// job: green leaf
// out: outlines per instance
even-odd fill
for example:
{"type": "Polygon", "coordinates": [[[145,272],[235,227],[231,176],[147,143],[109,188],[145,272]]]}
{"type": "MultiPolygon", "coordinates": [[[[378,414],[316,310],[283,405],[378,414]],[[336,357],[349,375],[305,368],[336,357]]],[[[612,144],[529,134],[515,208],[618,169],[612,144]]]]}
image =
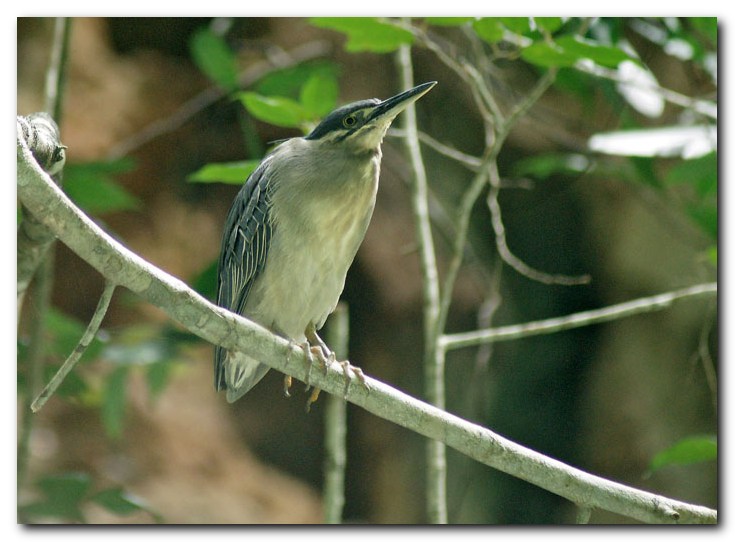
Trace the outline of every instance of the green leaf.
{"type": "Polygon", "coordinates": [[[156,399],[165,388],[168,383],[173,364],[169,361],[161,361],[150,364],[147,368],[146,373],[146,379],[148,386],[149,394],[152,399],[156,399]]]}
{"type": "Polygon", "coordinates": [[[129,365],[119,365],[107,378],[103,392],[101,413],[103,425],[108,436],[113,439],[117,439],[121,436],[122,432],[126,398],[126,387],[129,365]]]}
{"type": "Polygon", "coordinates": [[[428,17],[425,19],[428,24],[438,26],[459,26],[468,22],[472,22],[476,19],[473,17],[428,17]]]}
{"type": "Polygon", "coordinates": [[[316,76],[337,78],[339,74],[339,66],[332,62],[324,60],[313,60],[271,72],[266,75],[255,84],[254,89],[258,94],[269,96],[284,96],[297,99],[302,88],[311,77],[316,76]]]}
{"type": "Polygon", "coordinates": [[[198,170],[192,173],[187,176],[187,181],[191,182],[208,183],[244,184],[250,174],[256,169],[261,160],[247,160],[243,161],[220,163],[213,163],[207,164],[198,170]]]}
{"type": "Polygon", "coordinates": [[[553,33],[554,32],[563,26],[564,23],[561,17],[534,17],[534,21],[538,27],[544,30],[549,33],[553,33]]]}
{"type": "Polygon", "coordinates": [[[127,492],[122,488],[111,488],[99,492],[91,496],[90,500],[101,506],[111,512],[119,516],[126,516],[138,511],[149,511],[148,506],[143,501],[127,492]]]}
{"type": "Polygon", "coordinates": [[[715,266],[719,265],[718,264],[718,248],[716,245],[711,247],[707,250],[707,259],[715,266]]]}
{"type": "Polygon", "coordinates": [[[473,22],[473,28],[479,37],[488,43],[492,44],[501,41],[505,32],[505,27],[500,18],[492,17],[487,18],[482,18],[473,22]]]}
{"type": "Polygon", "coordinates": [[[717,47],[718,39],[718,27],[717,25],[718,21],[716,17],[691,17],[686,19],[695,29],[703,34],[709,42],[710,47],[711,46],[717,47]]]}
{"type": "Polygon", "coordinates": [[[307,116],[302,106],[298,103],[288,98],[275,96],[264,96],[251,92],[243,92],[238,94],[238,98],[243,104],[250,114],[262,121],[279,126],[292,128],[299,127],[307,120],[307,116]]]}
{"type": "Polygon", "coordinates": [[[20,507],[20,511],[26,515],[35,517],[64,519],[83,523],[84,519],[80,506],[91,485],[91,479],[87,474],[81,473],[64,473],[66,474],[48,476],[41,479],[36,484],[43,495],[39,500],[20,507]]]}
{"type": "Polygon", "coordinates": [[[142,205],[139,199],[132,195],[119,185],[104,179],[75,179],[64,182],[64,187],[67,194],[80,208],[91,214],[101,214],[139,209],[142,205]]]}
{"type": "Polygon", "coordinates": [[[500,20],[506,28],[512,32],[521,35],[526,35],[530,33],[531,29],[530,25],[530,21],[528,17],[499,17],[500,20]]]}
{"type": "Polygon", "coordinates": [[[317,27],[326,28],[345,33],[348,39],[344,48],[349,52],[367,52],[384,53],[396,51],[401,45],[413,43],[414,39],[413,34],[409,31],[389,23],[382,22],[374,18],[347,17],[343,18],[331,17],[333,18],[313,18],[309,21],[317,27]]]}
{"type": "Polygon", "coordinates": [[[329,113],[336,106],[339,90],[336,78],[327,75],[319,74],[313,74],[307,81],[301,89],[300,97],[300,101],[305,111],[314,119],[318,119],[329,113]]]}
{"type": "Polygon", "coordinates": [[[207,299],[214,300],[216,296],[218,267],[218,261],[215,259],[192,280],[192,288],[207,299]]]}
{"type": "Polygon", "coordinates": [[[561,46],[556,43],[550,43],[538,41],[525,48],[521,52],[521,56],[525,61],[538,66],[545,67],[571,67],[579,60],[579,56],[565,51],[561,46]]]}
{"type": "Polygon", "coordinates": [[[703,201],[690,204],[687,208],[687,213],[701,229],[713,239],[716,240],[718,235],[718,215],[716,201],[703,201]]]}
{"type": "Polygon", "coordinates": [[[190,43],[190,48],[194,62],[205,75],[218,85],[228,91],[233,91],[238,87],[237,76],[237,63],[234,55],[224,40],[207,28],[202,28],[193,34],[190,43]]]}
{"type": "Polygon", "coordinates": [[[574,57],[578,60],[583,58],[587,58],[602,66],[613,68],[617,67],[622,61],[629,60],[638,63],[638,61],[630,56],[624,51],[618,48],[600,44],[594,41],[575,36],[568,35],[560,37],[556,40],[556,44],[562,48],[566,54],[574,57]]]}
{"type": "Polygon", "coordinates": [[[683,161],[672,167],[669,171],[665,178],[666,183],[671,185],[678,184],[688,184],[696,189],[697,194],[702,197],[717,195],[718,175],[718,165],[717,152],[713,151],[700,157],[683,161]]]}
{"type": "Polygon", "coordinates": [[[64,175],[64,190],[73,201],[88,213],[97,214],[138,209],[142,205],[139,199],[128,192],[115,181],[114,175],[131,171],[136,167],[132,159],[121,159],[116,161],[104,162],[69,163],[65,166],[64,175]]]}
{"type": "Polygon", "coordinates": [[[717,460],[717,437],[714,435],[702,435],[689,437],[682,439],[670,447],[656,454],[649,465],[650,472],[653,472],[663,467],[674,465],[687,465],[707,461],[717,460]]]}

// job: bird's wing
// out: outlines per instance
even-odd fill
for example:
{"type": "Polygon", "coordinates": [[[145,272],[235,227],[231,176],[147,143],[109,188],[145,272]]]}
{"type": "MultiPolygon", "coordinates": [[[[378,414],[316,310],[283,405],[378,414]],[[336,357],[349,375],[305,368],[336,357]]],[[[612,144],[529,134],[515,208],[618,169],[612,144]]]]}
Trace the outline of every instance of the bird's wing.
{"type": "MultiPolygon", "coordinates": [[[[226,219],[218,267],[217,304],[241,315],[254,282],[264,267],[270,244],[273,228],[270,218],[270,200],[268,192],[267,159],[252,173],[236,197],[226,219]]],[[[218,346],[215,350],[215,387],[218,391],[225,388],[223,364],[226,354],[224,349],[218,346]]]]}

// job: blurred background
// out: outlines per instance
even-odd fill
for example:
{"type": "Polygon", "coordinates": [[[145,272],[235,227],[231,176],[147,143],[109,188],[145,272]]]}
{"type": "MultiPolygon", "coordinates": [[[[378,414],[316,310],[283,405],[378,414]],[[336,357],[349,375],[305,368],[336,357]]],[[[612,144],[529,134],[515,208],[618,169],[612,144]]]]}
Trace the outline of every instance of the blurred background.
{"type": "MultiPolygon", "coordinates": [[[[302,134],[299,129],[262,122],[203,71],[196,44],[204,30],[221,37],[235,56],[243,90],[295,98],[308,74],[323,73],[338,82],[337,104],[370,97],[385,98],[401,91],[394,54],[345,50],[345,35],[302,18],[73,18],[60,134],[67,148],[66,190],[99,224],[140,256],[210,296],[224,218],[239,186],[204,166],[236,162],[234,180],[245,181],[240,169],[262,157],[271,141],[302,134]]],[[[305,414],[306,393],[298,382],[290,399],[282,396],[282,375],[273,371],[243,399],[231,405],[213,390],[212,346],[185,332],[130,292],[117,290],[100,336],[61,390],[32,421],[18,504],[40,501],[56,481],[71,478],[94,491],[120,487],[140,505],[122,514],[93,502],[83,503],[84,521],[95,523],[321,523],[324,399],[305,414]]],[[[569,68],[514,127],[497,160],[504,184],[499,199],[510,249],[528,264],[547,273],[591,276],[589,284],[568,287],[533,281],[500,262],[484,196],[473,212],[468,250],[450,311],[449,332],[549,318],[716,280],[717,151],[693,161],[678,157],[603,156],[589,151],[588,139],[598,133],[625,128],[681,125],[691,121],[692,110],[666,101],[657,112],[642,111],[609,81],[569,68]],[[569,155],[584,162],[571,168],[569,155]]],[[[717,461],[650,469],[652,458],[686,437],[717,434],[716,366],[718,337],[716,298],[680,302],[666,310],[564,332],[450,352],[446,363],[447,409],[531,448],[598,475],[681,500],[717,508],[717,461]]],[[[350,361],[375,378],[417,397],[423,397],[421,284],[410,199],[410,169],[400,137],[385,139],[380,191],[371,226],[348,276],[343,298],[350,310],[350,361]]],[[[349,405],[346,523],[424,523],[425,439],[349,405]]],[[[685,96],[717,101],[717,30],[689,20],[595,19],[592,28],[630,46],[662,87],[685,96]],[[688,58],[674,52],[682,41],[694,51],[688,58]]],[[[448,505],[450,523],[573,523],[576,509],[563,499],[449,451],[448,505]]],[[[419,128],[434,139],[477,157],[485,147],[483,127],[469,88],[428,49],[413,48],[415,82],[435,80],[440,83],[417,104],[419,128]]],[[[57,243],[51,312],[44,316],[48,377],[73,349],[97,303],[104,279],[69,250],[57,243]]],[[[519,103],[545,68],[504,53],[503,44],[472,51],[461,27],[436,25],[428,29],[445,48],[471,60],[484,57],[485,77],[504,111],[519,103]]],[[[21,116],[41,110],[54,19],[18,18],[17,111],[21,116]]],[[[447,268],[453,211],[474,173],[424,145],[440,270],[447,268]]],[[[28,328],[36,315],[30,294],[18,321],[19,403],[27,393],[28,328]]],[[[69,521],[38,508],[18,517],[20,522],[69,521]]],[[[612,523],[633,521],[595,510],[591,522],[612,523]]],[[[19,434],[26,414],[19,406],[19,434]]]]}

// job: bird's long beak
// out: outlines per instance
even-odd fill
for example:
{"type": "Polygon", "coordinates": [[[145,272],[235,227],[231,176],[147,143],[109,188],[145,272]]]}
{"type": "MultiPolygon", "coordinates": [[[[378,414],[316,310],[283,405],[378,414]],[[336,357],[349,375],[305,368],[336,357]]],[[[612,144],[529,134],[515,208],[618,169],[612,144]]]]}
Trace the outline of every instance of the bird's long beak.
{"type": "Polygon", "coordinates": [[[417,86],[385,100],[379,103],[375,108],[370,115],[369,122],[379,118],[392,120],[410,104],[414,102],[420,98],[436,85],[437,81],[431,81],[417,86]]]}

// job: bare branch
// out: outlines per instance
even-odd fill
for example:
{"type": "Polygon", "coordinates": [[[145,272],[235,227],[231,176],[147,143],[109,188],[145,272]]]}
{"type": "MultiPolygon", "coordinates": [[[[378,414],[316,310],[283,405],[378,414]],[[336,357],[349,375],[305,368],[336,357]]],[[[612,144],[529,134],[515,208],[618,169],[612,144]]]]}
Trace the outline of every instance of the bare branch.
{"type": "MultiPolygon", "coordinates": [[[[428,183],[421,153],[416,120],[415,105],[411,104],[404,112],[403,117],[406,134],[406,142],[413,174],[412,191],[412,202],[422,277],[424,320],[424,386],[427,399],[431,404],[443,410],[445,403],[444,374],[444,359],[443,352],[437,348],[437,326],[440,316],[440,300],[439,277],[429,211],[429,196],[428,183]]],[[[427,514],[430,522],[438,524],[447,523],[446,491],[446,452],[444,444],[439,441],[432,440],[427,443],[427,514]]],[[[403,88],[408,89],[414,87],[413,70],[410,46],[404,45],[398,51],[398,62],[403,88]]]]}
{"type": "MultiPolygon", "coordinates": [[[[342,520],[342,515],[345,499],[345,475],[347,456],[346,444],[347,422],[346,402],[341,396],[330,394],[326,400],[325,414],[324,443],[325,456],[324,461],[324,488],[323,495],[325,524],[339,524],[342,520]]],[[[334,312],[330,315],[327,325],[327,341],[338,359],[343,360],[348,358],[349,318],[346,304],[340,302],[334,312]]]]}
{"type": "Polygon", "coordinates": [[[77,346],[69,357],[65,361],[53,377],[36,398],[31,405],[31,409],[34,413],[39,411],[58,388],[66,377],[86,351],[96,335],[103,319],[108,309],[115,287],[113,283],[107,282],[94,313],[88,325],[77,346]]]}
{"type": "Polygon", "coordinates": [[[629,301],[599,309],[584,311],[565,316],[525,323],[469,332],[446,335],[441,339],[442,347],[448,350],[473,346],[495,342],[519,339],[542,334],[547,334],[615,320],[635,315],[662,310],[669,307],[674,303],[685,299],[701,297],[717,296],[717,283],[704,283],[674,291],[629,301]]]}
{"type": "MultiPolygon", "coordinates": [[[[161,309],[187,329],[205,340],[234,351],[243,352],[269,366],[304,381],[309,373],[310,364],[303,350],[254,323],[209,302],[184,284],[137,256],[107,234],[72,203],[36,163],[19,132],[17,142],[18,197],[62,242],[111,281],[125,287],[161,309]]],[[[717,512],[711,509],[678,501],[633,488],[592,475],[517,444],[491,431],[407,395],[366,375],[364,384],[350,386],[345,394],[347,400],[378,416],[445,444],[482,463],[532,483],[582,506],[603,509],[650,523],[717,523],[717,512]]],[[[311,384],[333,394],[344,394],[347,375],[333,364],[323,373],[317,370],[311,374],[311,384]]]]}
{"type": "Polygon", "coordinates": [[[589,283],[592,278],[588,275],[571,276],[562,274],[552,274],[535,269],[514,254],[508,245],[503,221],[501,208],[498,199],[500,188],[500,179],[497,169],[497,165],[494,161],[490,168],[491,187],[488,193],[487,204],[490,211],[496,246],[499,254],[503,261],[509,265],[519,273],[533,280],[546,284],[569,285],[581,285],[589,283]]]}
{"type": "MultiPolygon", "coordinates": [[[[418,136],[419,140],[439,153],[453,159],[472,171],[476,171],[482,166],[482,159],[462,152],[435,139],[424,132],[419,131],[418,136]]],[[[395,128],[391,128],[388,133],[389,136],[399,137],[404,138],[408,137],[406,130],[395,128]]]]}

